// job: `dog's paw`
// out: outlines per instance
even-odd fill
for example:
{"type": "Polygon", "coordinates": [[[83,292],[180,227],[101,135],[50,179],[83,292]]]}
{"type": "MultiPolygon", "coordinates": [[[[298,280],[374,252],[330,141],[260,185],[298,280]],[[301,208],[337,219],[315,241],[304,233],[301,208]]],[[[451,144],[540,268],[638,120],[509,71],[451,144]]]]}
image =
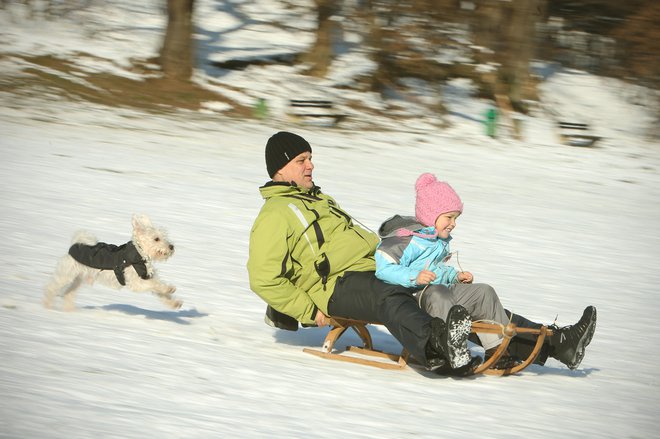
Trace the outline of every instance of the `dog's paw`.
{"type": "Polygon", "coordinates": [[[166,292],[167,295],[171,295],[176,291],[176,287],[172,285],[171,285],[167,287],[166,292]]]}
{"type": "Polygon", "coordinates": [[[182,301],[177,299],[178,300],[172,300],[170,303],[171,308],[174,309],[179,309],[182,307],[183,303],[182,301]]]}
{"type": "Polygon", "coordinates": [[[42,305],[47,309],[52,309],[53,307],[53,299],[52,297],[47,295],[42,300],[42,305]]]}

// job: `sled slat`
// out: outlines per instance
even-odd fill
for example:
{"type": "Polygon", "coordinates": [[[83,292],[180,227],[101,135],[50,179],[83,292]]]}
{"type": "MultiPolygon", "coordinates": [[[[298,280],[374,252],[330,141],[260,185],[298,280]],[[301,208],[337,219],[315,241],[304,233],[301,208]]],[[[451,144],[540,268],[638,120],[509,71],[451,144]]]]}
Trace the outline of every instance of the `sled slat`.
{"type": "MultiPolygon", "coordinates": [[[[329,318],[329,324],[331,328],[325,339],[321,349],[304,348],[302,351],[322,358],[371,366],[383,369],[398,370],[406,369],[411,363],[416,363],[404,348],[400,354],[388,353],[374,349],[373,341],[367,325],[379,325],[380,323],[362,321],[353,319],[329,318]],[[364,343],[363,347],[349,346],[343,351],[338,351],[333,348],[335,344],[348,328],[352,328],[364,343]],[[357,355],[347,355],[348,351],[357,355]]],[[[503,334],[504,338],[497,350],[488,360],[475,369],[474,374],[483,373],[489,375],[508,375],[518,373],[533,363],[540,351],[546,337],[552,335],[552,331],[545,326],[538,329],[532,328],[521,328],[511,323],[505,326],[496,323],[472,322],[472,333],[480,333],[503,334]],[[505,369],[493,369],[492,367],[506,351],[511,339],[517,335],[522,333],[537,335],[535,346],[529,356],[521,363],[513,368],[505,369]]]]}

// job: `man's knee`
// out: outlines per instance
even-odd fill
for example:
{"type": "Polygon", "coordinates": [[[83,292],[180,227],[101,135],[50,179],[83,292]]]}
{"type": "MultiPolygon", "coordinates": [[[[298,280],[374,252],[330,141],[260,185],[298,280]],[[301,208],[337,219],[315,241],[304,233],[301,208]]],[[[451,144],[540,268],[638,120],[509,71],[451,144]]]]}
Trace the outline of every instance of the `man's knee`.
{"type": "Polygon", "coordinates": [[[382,282],[378,284],[373,297],[373,306],[383,318],[390,318],[398,313],[401,308],[406,306],[411,302],[416,304],[415,299],[413,296],[413,290],[407,288],[402,286],[389,284],[382,282]]]}

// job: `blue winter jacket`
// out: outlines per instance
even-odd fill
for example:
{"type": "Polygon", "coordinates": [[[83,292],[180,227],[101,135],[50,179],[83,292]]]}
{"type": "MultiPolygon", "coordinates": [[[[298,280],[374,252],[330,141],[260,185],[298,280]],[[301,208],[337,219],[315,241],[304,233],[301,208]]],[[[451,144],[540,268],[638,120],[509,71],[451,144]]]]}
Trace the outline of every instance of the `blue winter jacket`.
{"type": "Polygon", "coordinates": [[[417,286],[416,279],[420,271],[425,270],[433,271],[436,275],[436,279],[431,283],[449,285],[455,283],[458,272],[454,267],[445,264],[445,260],[450,253],[450,245],[451,237],[445,240],[437,237],[431,238],[426,238],[418,236],[396,236],[396,230],[403,228],[425,235],[434,235],[436,230],[432,227],[425,228],[414,221],[414,217],[402,217],[398,215],[389,219],[381,226],[379,233],[383,239],[375,252],[376,266],[376,276],[387,283],[400,285],[411,288],[417,286]]]}

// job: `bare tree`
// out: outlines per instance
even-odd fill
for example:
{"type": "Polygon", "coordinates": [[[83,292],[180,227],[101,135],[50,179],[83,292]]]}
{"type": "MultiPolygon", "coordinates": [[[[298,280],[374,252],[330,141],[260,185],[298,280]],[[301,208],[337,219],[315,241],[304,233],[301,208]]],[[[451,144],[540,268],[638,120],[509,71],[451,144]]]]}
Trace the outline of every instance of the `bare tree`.
{"type": "Polygon", "coordinates": [[[624,23],[613,34],[620,46],[620,57],[625,68],[625,74],[638,78],[642,83],[651,87],[660,88],[660,64],[658,60],[660,56],[660,11],[660,4],[654,1],[647,1],[633,14],[627,17],[624,23]]]}
{"type": "Polygon", "coordinates": [[[334,31],[337,24],[331,18],[338,11],[341,0],[315,0],[317,11],[317,25],[316,38],[315,42],[307,53],[302,56],[302,61],[310,64],[310,68],[308,74],[319,77],[325,76],[331,64],[334,57],[333,42],[334,31]]]}
{"type": "Polygon", "coordinates": [[[193,25],[192,20],[194,0],[167,0],[167,6],[168,20],[166,33],[161,51],[159,60],[162,69],[166,78],[181,80],[186,80],[190,79],[194,65],[194,47],[192,37],[192,33],[193,25]]]}
{"type": "Polygon", "coordinates": [[[498,99],[498,107],[506,106],[505,110],[514,109],[518,111],[525,111],[523,100],[528,98],[533,88],[530,73],[530,63],[534,53],[536,24],[545,14],[545,0],[515,0],[507,1],[479,0],[473,25],[477,44],[490,49],[489,54],[483,57],[497,67],[497,72],[486,81],[490,88],[487,93],[498,99]]]}

